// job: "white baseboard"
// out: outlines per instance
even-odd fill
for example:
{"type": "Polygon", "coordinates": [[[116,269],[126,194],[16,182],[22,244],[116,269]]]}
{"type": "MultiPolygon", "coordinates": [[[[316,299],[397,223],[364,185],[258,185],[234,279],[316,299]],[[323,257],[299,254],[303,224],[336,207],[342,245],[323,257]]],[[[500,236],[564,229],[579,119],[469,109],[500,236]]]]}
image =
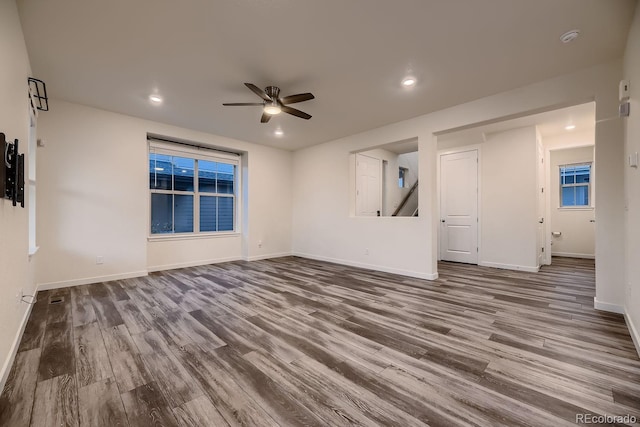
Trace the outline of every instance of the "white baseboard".
{"type": "Polygon", "coordinates": [[[595,297],[594,298],[594,308],[597,310],[606,311],[621,314],[625,314],[625,311],[623,306],[616,304],[600,301],[595,297]]]}
{"type": "Polygon", "coordinates": [[[636,349],[639,357],[640,355],[640,331],[633,322],[628,314],[628,310],[625,310],[625,320],[627,324],[628,328],[636,349]]]}
{"type": "Polygon", "coordinates": [[[0,394],[4,388],[5,385],[16,357],[19,346],[28,320],[32,309],[33,305],[29,304],[24,314],[19,328],[12,344],[9,354],[2,367],[2,371],[0,371],[0,394]]]}
{"type": "Polygon", "coordinates": [[[534,272],[534,273],[539,271],[539,266],[533,267],[518,265],[499,263],[480,261],[478,264],[479,266],[490,267],[494,268],[511,270],[529,272],[534,272]]]}
{"type": "Polygon", "coordinates": [[[574,258],[591,259],[595,259],[595,255],[593,254],[572,253],[562,252],[552,252],[552,256],[565,257],[574,258]]]}
{"type": "Polygon", "coordinates": [[[438,277],[438,273],[426,273],[400,269],[378,265],[356,262],[342,259],[338,259],[327,257],[295,252],[291,255],[320,261],[324,261],[344,265],[361,268],[384,272],[428,280],[436,280],[438,277]]]}
{"type": "Polygon", "coordinates": [[[232,256],[234,257],[219,258],[185,262],[172,264],[168,264],[148,267],[148,272],[153,272],[183,268],[199,266],[219,263],[226,262],[238,261],[244,259],[239,256],[232,256]]]}
{"type": "Polygon", "coordinates": [[[38,291],[43,290],[48,290],[89,284],[98,283],[116,280],[121,280],[130,278],[146,276],[149,273],[145,270],[143,271],[139,271],[110,275],[100,276],[63,281],[43,283],[37,285],[38,291]]]}
{"type": "Polygon", "coordinates": [[[260,255],[246,257],[242,258],[246,261],[254,261],[268,259],[284,257],[290,256],[293,254],[290,252],[285,252],[281,253],[276,253],[260,255]]]}

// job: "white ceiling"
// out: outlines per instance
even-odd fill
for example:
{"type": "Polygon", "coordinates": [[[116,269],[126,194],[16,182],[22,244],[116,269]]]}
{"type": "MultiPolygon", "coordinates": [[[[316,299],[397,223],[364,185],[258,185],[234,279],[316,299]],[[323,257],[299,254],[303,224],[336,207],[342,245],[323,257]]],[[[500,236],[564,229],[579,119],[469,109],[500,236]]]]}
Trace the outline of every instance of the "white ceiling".
{"type": "Polygon", "coordinates": [[[364,131],[621,57],[635,6],[636,0],[348,0],[188,0],[123,0],[101,1],[71,0],[17,0],[34,76],[45,81],[51,97],[215,134],[288,149],[296,149],[364,131]],[[261,107],[222,107],[222,102],[260,102],[242,83],[280,86],[283,95],[312,91],[317,99],[292,105],[314,116],[309,122],[283,113],[266,124],[260,124],[261,107]],[[562,44],[558,37],[567,30],[579,28],[582,35],[571,44],[562,44]],[[399,84],[407,73],[418,77],[418,85],[410,91],[399,84]],[[147,95],[156,91],[166,99],[161,106],[150,105],[147,95]],[[285,134],[277,138],[273,132],[279,126],[285,134]]]}

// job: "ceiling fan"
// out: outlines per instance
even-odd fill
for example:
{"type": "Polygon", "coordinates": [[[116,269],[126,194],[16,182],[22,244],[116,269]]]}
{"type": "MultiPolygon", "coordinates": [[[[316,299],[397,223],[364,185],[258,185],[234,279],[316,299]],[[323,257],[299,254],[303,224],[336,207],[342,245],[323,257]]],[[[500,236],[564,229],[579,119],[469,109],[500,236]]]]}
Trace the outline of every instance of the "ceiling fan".
{"type": "Polygon", "coordinates": [[[304,93],[281,97],[279,96],[280,92],[280,88],[273,86],[268,86],[263,90],[259,88],[255,85],[250,83],[243,83],[264,101],[260,103],[223,103],[223,106],[263,106],[263,113],[261,119],[261,123],[267,123],[272,116],[284,112],[306,120],[310,119],[312,116],[304,112],[288,106],[290,104],[307,101],[315,98],[313,94],[309,93],[304,93]]]}

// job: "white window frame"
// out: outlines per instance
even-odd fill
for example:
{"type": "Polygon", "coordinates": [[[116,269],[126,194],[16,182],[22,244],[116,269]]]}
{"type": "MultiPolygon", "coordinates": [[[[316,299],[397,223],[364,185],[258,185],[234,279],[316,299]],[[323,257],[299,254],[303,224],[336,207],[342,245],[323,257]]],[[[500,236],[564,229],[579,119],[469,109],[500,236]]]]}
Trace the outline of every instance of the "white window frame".
{"type": "MultiPolygon", "coordinates": [[[[36,232],[37,228],[36,195],[36,153],[38,144],[37,139],[37,125],[38,111],[34,106],[35,104],[32,97],[32,103],[30,107],[30,120],[29,135],[27,151],[28,160],[27,165],[27,180],[28,182],[26,195],[28,208],[28,255],[31,257],[36,254],[39,248],[37,244],[37,236],[36,232]]],[[[34,96],[30,87],[30,97],[34,96]]]]}
{"type": "Polygon", "coordinates": [[[149,138],[147,160],[147,177],[149,173],[148,164],[151,153],[194,159],[194,191],[169,190],[151,189],[147,183],[149,193],[148,232],[148,240],[163,240],[210,237],[216,237],[228,235],[235,235],[240,233],[240,199],[241,180],[240,165],[240,154],[228,153],[208,148],[176,143],[170,143],[149,138]],[[151,223],[152,207],[151,196],[151,194],[191,195],[193,198],[193,232],[151,233],[151,223]],[[217,231],[200,231],[200,195],[211,197],[228,197],[233,199],[234,214],[233,223],[233,230],[217,231]],[[210,161],[234,165],[234,188],[232,193],[221,193],[199,192],[198,167],[198,160],[210,161]]]}
{"type": "Polygon", "coordinates": [[[591,184],[593,176],[593,162],[580,162],[576,163],[562,164],[558,166],[559,192],[559,209],[591,209],[593,206],[593,201],[591,188],[591,184]],[[575,167],[578,166],[589,166],[589,182],[583,183],[563,184],[562,181],[562,168],[571,167],[575,167]],[[583,187],[587,185],[588,203],[587,205],[563,205],[563,188],[576,187],[583,187]]]}

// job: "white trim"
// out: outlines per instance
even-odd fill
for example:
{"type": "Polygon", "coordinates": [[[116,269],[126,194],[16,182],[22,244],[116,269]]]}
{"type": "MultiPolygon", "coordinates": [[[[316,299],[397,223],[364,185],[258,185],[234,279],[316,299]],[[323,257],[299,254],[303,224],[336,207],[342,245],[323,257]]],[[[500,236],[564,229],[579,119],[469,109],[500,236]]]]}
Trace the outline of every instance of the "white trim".
{"type": "Polygon", "coordinates": [[[268,259],[279,258],[283,257],[292,256],[292,252],[285,252],[281,253],[276,253],[260,255],[245,257],[242,258],[246,261],[254,261],[268,259]]]}
{"type": "Polygon", "coordinates": [[[577,253],[557,252],[552,252],[552,256],[565,257],[576,258],[591,259],[595,259],[595,254],[585,254],[577,253]]]}
{"type": "Polygon", "coordinates": [[[630,316],[628,314],[629,310],[625,310],[624,316],[632,339],[639,357],[640,355],[640,331],[632,321],[630,316]]]}
{"type": "Polygon", "coordinates": [[[518,265],[511,264],[497,263],[491,262],[481,261],[477,264],[480,266],[502,269],[521,271],[530,272],[539,272],[539,266],[534,267],[518,265]]]}
{"type": "Polygon", "coordinates": [[[588,206],[561,206],[557,207],[558,212],[559,211],[591,211],[595,210],[595,207],[591,206],[587,207],[588,206]]]}
{"type": "MultiPolygon", "coordinates": [[[[441,166],[442,156],[472,151],[476,151],[477,161],[477,190],[476,194],[477,200],[476,212],[477,218],[477,234],[476,238],[477,252],[476,262],[479,263],[482,258],[482,246],[481,242],[482,230],[482,156],[482,144],[472,144],[463,146],[440,150],[437,151],[436,172],[436,193],[437,217],[435,217],[437,234],[437,261],[442,261],[441,246],[441,234],[442,230],[441,223],[441,175],[441,166]]],[[[437,145],[437,135],[433,134],[436,138],[436,147],[437,145]]]]}
{"type": "Polygon", "coordinates": [[[148,275],[148,271],[144,270],[142,271],[137,271],[125,273],[109,275],[84,278],[65,281],[42,283],[37,286],[38,291],[56,289],[69,287],[117,280],[146,276],[148,275]]]}
{"type": "Polygon", "coordinates": [[[606,311],[620,314],[624,314],[625,312],[624,307],[620,305],[610,303],[597,300],[597,297],[594,297],[594,308],[597,310],[606,311]]]}
{"type": "Polygon", "coordinates": [[[426,273],[400,269],[378,265],[355,262],[347,260],[314,255],[305,253],[293,252],[293,256],[315,260],[328,262],[371,270],[384,272],[422,279],[429,280],[436,280],[438,277],[438,273],[426,273]]]}
{"type": "Polygon", "coordinates": [[[33,306],[32,304],[29,304],[24,314],[21,322],[20,327],[15,337],[8,356],[4,363],[0,372],[0,390],[4,390],[5,385],[16,357],[19,346],[28,320],[33,306]]]}
{"type": "Polygon", "coordinates": [[[199,266],[212,264],[242,260],[242,257],[238,256],[221,258],[212,259],[208,259],[195,261],[191,261],[179,263],[153,266],[148,266],[148,271],[149,273],[153,272],[183,268],[199,266]]]}

